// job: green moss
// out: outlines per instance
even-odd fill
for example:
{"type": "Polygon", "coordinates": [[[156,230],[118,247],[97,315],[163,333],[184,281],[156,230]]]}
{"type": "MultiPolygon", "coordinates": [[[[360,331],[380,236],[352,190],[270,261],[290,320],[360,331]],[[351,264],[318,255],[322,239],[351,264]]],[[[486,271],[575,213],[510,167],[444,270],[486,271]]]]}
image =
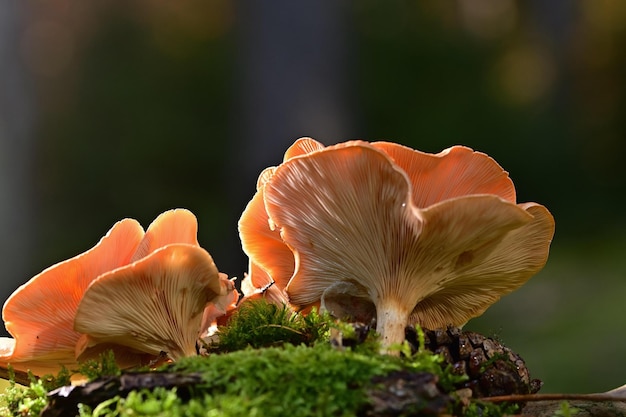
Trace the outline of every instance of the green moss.
{"type": "Polygon", "coordinates": [[[88,360],[82,363],[79,367],[78,373],[84,376],[90,381],[105,376],[117,376],[121,374],[121,370],[117,364],[114,356],[113,351],[109,350],[100,354],[97,360],[88,360]]]}
{"type": "MultiPolygon", "coordinates": [[[[315,416],[353,416],[367,404],[366,389],[370,387],[372,377],[403,368],[402,359],[367,355],[349,350],[337,350],[326,344],[317,344],[311,347],[289,345],[259,349],[250,348],[226,354],[185,358],[168,368],[170,372],[201,372],[203,382],[194,387],[189,401],[183,403],[175,394],[175,390],[158,390],[136,392],[126,398],[116,398],[91,410],[86,407],[82,407],[81,416],[162,416],[242,416],[261,415],[271,417],[292,414],[300,417],[315,416]]],[[[428,369],[433,362],[429,360],[427,365],[428,369]]],[[[417,362],[412,362],[412,367],[417,367],[417,362]]]]}
{"type": "Polygon", "coordinates": [[[250,347],[256,348],[274,346],[279,346],[285,343],[294,344],[310,344],[328,337],[329,323],[332,321],[328,315],[321,315],[315,311],[305,315],[295,313],[287,307],[269,303],[264,300],[243,303],[231,317],[228,325],[221,328],[218,333],[219,341],[208,347],[210,351],[229,352],[250,347]]]}
{"type": "Polygon", "coordinates": [[[79,405],[79,417],[119,417],[142,416],[165,417],[249,417],[259,417],[267,415],[264,408],[263,398],[256,398],[248,400],[243,399],[236,395],[224,395],[217,397],[208,396],[193,398],[186,402],[181,400],[175,389],[167,390],[160,387],[152,391],[146,390],[132,392],[126,398],[116,397],[102,403],[93,409],[84,405],[79,405]]]}
{"type": "MultiPolygon", "coordinates": [[[[454,374],[441,358],[424,348],[424,334],[417,330],[421,348],[414,354],[407,343],[396,346],[399,356],[381,355],[378,336],[366,326],[357,328],[351,324],[336,322],[328,316],[314,311],[306,316],[294,313],[284,307],[261,302],[241,306],[228,325],[220,329],[218,342],[209,346],[210,355],[184,358],[159,370],[182,374],[200,374],[201,382],[190,387],[141,389],[132,391],[126,395],[117,395],[98,404],[79,406],[79,417],[111,417],[134,416],[202,417],[279,416],[354,416],[368,406],[368,392],[375,388],[373,380],[378,376],[384,377],[395,371],[424,372],[436,375],[440,388],[454,397],[455,386],[466,377],[454,374]]],[[[21,388],[13,384],[1,398],[6,405],[0,409],[0,415],[15,416],[36,416],[47,403],[46,392],[69,378],[69,371],[58,377],[33,380],[29,388],[21,388]]],[[[111,352],[96,361],[89,361],[81,365],[79,371],[91,379],[120,375],[111,352]]],[[[451,404],[450,412],[469,417],[501,416],[505,408],[473,402],[468,405],[459,401],[451,404]]]]}
{"type": "Polygon", "coordinates": [[[202,391],[211,393],[212,396],[224,395],[237,395],[246,402],[256,398],[263,398],[263,408],[268,415],[284,415],[294,409],[298,410],[298,416],[331,415],[351,415],[365,400],[363,388],[367,386],[372,376],[382,374],[400,368],[399,363],[385,361],[378,357],[373,357],[349,351],[339,351],[327,345],[318,344],[312,347],[286,345],[282,348],[248,349],[224,355],[216,355],[205,358],[188,358],[174,365],[174,371],[194,370],[201,372],[205,382],[202,391]]]}
{"type": "Polygon", "coordinates": [[[33,417],[38,416],[47,403],[46,397],[47,391],[44,387],[44,383],[41,380],[30,382],[29,387],[22,387],[12,382],[10,386],[6,389],[4,394],[0,398],[0,415],[4,416],[27,417],[33,417]]]}
{"type": "Polygon", "coordinates": [[[90,380],[109,375],[120,375],[121,371],[117,365],[112,352],[108,351],[100,355],[98,360],[89,360],[80,365],[78,370],[73,371],[63,368],[56,376],[51,374],[44,375],[40,378],[36,378],[30,373],[30,383],[27,387],[16,384],[13,377],[10,373],[10,384],[0,396],[0,416],[18,416],[22,417],[39,416],[44,407],[48,404],[47,393],[57,388],[71,384],[71,378],[72,374],[77,373],[84,375],[90,380]]]}
{"type": "Polygon", "coordinates": [[[9,371],[10,381],[9,385],[0,396],[0,416],[17,416],[22,417],[39,416],[44,407],[47,405],[47,393],[52,390],[62,386],[70,384],[71,372],[64,367],[56,376],[49,374],[45,375],[40,378],[35,377],[29,372],[30,383],[26,387],[15,383],[12,367],[9,364],[9,371]]]}

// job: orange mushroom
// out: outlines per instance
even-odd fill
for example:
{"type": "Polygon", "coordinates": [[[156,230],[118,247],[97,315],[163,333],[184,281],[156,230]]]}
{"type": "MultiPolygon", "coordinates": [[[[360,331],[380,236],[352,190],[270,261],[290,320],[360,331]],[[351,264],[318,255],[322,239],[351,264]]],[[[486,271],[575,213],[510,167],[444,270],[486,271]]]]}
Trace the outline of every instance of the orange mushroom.
{"type": "Polygon", "coordinates": [[[325,148],[310,139],[301,139],[293,146],[309,152],[288,151],[286,160],[267,175],[240,220],[240,233],[251,264],[258,266],[282,287],[293,305],[302,307],[318,302],[338,316],[355,315],[375,318],[385,347],[403,341],[405,325],[413,323],[429,328],[459,326],[482,313],[502,296],[516,289],[544,266],[554,231],[554,220],[546,208],[534,203],[516,204],[514,186],[507,173],[489,156],[458,145],[435,155],[420,152],[393,143],[353,141],[325,148]],[[293,262],[292,269],[281,267],[293,262]]]}
{"type": "MultiPolygon", "coordinates": [[[[145,233],[137,221],[132,219],[125,219],[115,224],[96,246],[80,255],[50,267],[34,277],[15,291],[4,304],[3,317],[7,330],[14,338],[0,338],[0,367],[10,363],[15,369],[25,371],[29,369],[36,375],[57,372],[62,366],[73,367],[77,364],[75,354],[77,344],[82,336],[74,327],[74,318],[80,302],[90,284],[100,276],[140,261],[161,248],[173,244],[185,244],[197,247],[197,221],[194,215],[186,209],[169,210],[158,216],[145,233]]],[[[118,359],[123,367],[146,361],[148,356],[120,348],[118,359]]],[[[99,315],[106,316],[106,311],[98,310],[99,315]]]]}

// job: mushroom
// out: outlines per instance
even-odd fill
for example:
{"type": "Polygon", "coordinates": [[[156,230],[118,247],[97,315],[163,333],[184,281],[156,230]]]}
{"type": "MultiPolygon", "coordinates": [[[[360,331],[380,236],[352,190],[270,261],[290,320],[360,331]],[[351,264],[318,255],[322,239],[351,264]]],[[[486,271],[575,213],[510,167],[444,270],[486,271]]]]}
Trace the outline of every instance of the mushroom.
{"type": "Polygon", "coordinates": [[[516,204],[514,187],[506,172],[489,156],[458,145],[435,155],[423,153],[393,143],[352,141],[324,148],[319,147],[286,160],[266,179],[255,198],[263,199],[265,214],[253,206],[260,225],[240,229],[243,241],[270,242],[281,250],[272,251],[244,244],[252,264],[260,265],[275,280],[273,273],[278,272],[290,302],[297,306],[306,306],[321,300],[324,306],[339,316],[357,314],[362,318],[375,317],[384,348],[403,341],[406,324],[417,324],[431,329],[450,325],[461,326],[471,318],[480,315],[495,301],[519,287],[544,266],[554,231],[554,220],[546,208],[534,203],[516,204]],[[293,274],[285,279],[284,271],[273,266],[284,263],[294,261],[293,274]]]}
{"type": "Polygon", "coordinates": [[[81,357],[85,350],[101,343],[107,343],[127,347],[137,352],[142,352],[157,356],[164,352],[173,360],[196,354],[196,342],[200,337],[203,314],[207,304],[230,293],[234,288],[234,284],[219,273],[209,253],[197,246],[186,244],[170,244],[129,265],[99,276],[87,289],[76,311],[74,327],[77,332],[84,334],[77,348],[77,357],[81,357]]]}
{"type": "MultiPolygon", "coordinates": [[[[73,328],[76,311],[89,285],[100,276],[139,261],[162,247],[172,244],[185,244],[198,247],[196,217],[188,210],[178,209],[167,211],[158,216],[145,232],[136,220],[126,218],[115,224],[96,246],[80,255],[50,267],[34,277],[15,291],[4,304],[3,317],[7,329],[14,338],[0,338],[0,367],[10,363],[15,369],[25,371],[29,369],[36,375],[58,372],[61,366],[72,367],[77,364],[75,355],[76,347],[82,335],[73,328]]],[[[145,362],[147,356],[118,347],[117,351],[121,367],[145,362]]]]}

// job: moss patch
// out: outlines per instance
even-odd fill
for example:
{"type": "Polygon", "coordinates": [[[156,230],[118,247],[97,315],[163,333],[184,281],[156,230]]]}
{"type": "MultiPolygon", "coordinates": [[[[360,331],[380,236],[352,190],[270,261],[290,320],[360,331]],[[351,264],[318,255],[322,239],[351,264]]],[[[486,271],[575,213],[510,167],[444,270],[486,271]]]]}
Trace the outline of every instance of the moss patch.
{"type": "MultiPolygon", "coordinates": [[[[455,396],[455,387],[464,377],[453,373],[440,356],[424,349],[412,354],[407,344],[398,346],[400,356],[380,355],[377,337],[372,331],[355,330],[353,325],[333,321],[330,317],[313,312],[306,316],[295,314],[281,307],[260,303],[252,303],[235,314],[227,327],[220,329],[219,341],[206,346],[210,354],[186,358],[157,370],[143,370],[139,373],[120,373],[110,355],[103,356],[99,362],[88,362],[81,367],[81,374],[89,376],[92,382],[73,390],[70,396],[47,392],[55,386],[45,382],[61,380],[35,380],[27,389],[12,385],[0,399],[4,408],[0,408],[0,414],[10,416],[36,416],[48,404],[43,416],[117,417],[130,416],[206,417],[281,416],[291,415],[301,417],[313,416],[410,415],[418,410],[459,415],[500,416],[504,410],[494,405],[462,401],[455,396]],[[402,398],[402,388],[419,380],[429,381],[428,389],[411,389],[411,398],[402,398]],[[392,414],[371,410],[380,409],[381,401],[383,409],[388,404],[408,404],[406,409],[397,410],[392,414]],[[178,383],[190,377],[194,376],[193,383],[178,383]],[[124,385],[124,378],[135,382],[124,385]]],[[[420,339],[423,346],[423,333],[420,339]]]]}

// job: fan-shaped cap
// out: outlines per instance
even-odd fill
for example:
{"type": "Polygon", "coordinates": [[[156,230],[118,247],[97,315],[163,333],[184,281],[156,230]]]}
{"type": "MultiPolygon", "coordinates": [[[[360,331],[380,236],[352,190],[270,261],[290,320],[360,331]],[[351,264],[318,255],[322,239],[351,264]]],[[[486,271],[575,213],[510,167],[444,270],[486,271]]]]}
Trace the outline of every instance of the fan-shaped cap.
{"type": "MultiPolygon", "coordinates": [[[[377,326],[386,346],[403,340],[405,324],[411,320],[430,328],[461,324],[482,312],[499,297],[516,289],[545,264],[554,228],[553,218],[544,207],[536,204],[515,205],[512,184],[506,173],[490,158],[463,147],[454,147],[427,161],[423,170],[409,162],[411,158],[424,159],[422,154],[405,155],[408,150],[386,144],[352,141],[322,149],[287,160],[275,170],[263,189],[265,210],[281,239],[294,254],[295,264],[294,273],[285,289],[292,304],[307,305],[323,298],[330,301],[335,309],[342,310],[339,294],[351,286],[358,290],[348,298],[352,304],[367,297],[376,308],[377,326]],[[414,190],[412,179],[419,185],[420,193],[414,190]],[[337,282],[348,282],[349,286],[337,287],[337,282]],[[434,189],[427,188],[430,181],[434,189]]],[[[271,254],[256,254],[255,261],[265,266],[271,263],[271,254]]]]}
{"type": "Polygon", "coordinates": [[[454,146],[436,154],[432,154],[419,151],[391,142],[375,142],[371,145],[383,151],[392,158],[393,162],[407,174],[412,187],[412,200],[415,207],[424,208],[447,199],[476,194],[488,194],[497,195],[506,200],[515,203],[517,198],[514,186],[506,171],[492,158],[485,154],[464,146],[454,146]]]}
{"type": "MultiPolygon", "coordinates": [[[[264,204],[264,188],[266,183],[270,181],[277,167],[269,167],[262,171],[257,182],[257,192],[247,205],[239,221],[238,226],[243,249],[250,259],[248,274],[242,282],[243,301],[256,298],[262,294],[270,302],[289,304],[286,295],[283,291],[294,271],[294,259],[292,251],[283,241],[278,230],[272,228],[264,204]]],[[[322,144],[310,138],[300,138],[285,152],[284,161],[311,153],[325,148],[322,144]]]]}
{"type": "Polygon", "coordinates": [[[90,285],[79,304],[74,323],[75,330],[89,336],[89,340],[77,350],[77,355],[82,354],[80,350],[101,343],[110,343],[128,347],[136,351],[156,355],[164,352],[173,359],[196,354],[196,342],[200,336],[203,313],[208,304],[220,296],[224,296],[234,289],[232,282],[220,275],[209,253],[197,246],[186,244],[172,244],[157,250],[134,263],[102,275],[90,285]]]}
{"type": "Polygon", "coordinates": [[[133,262],[142,258],[148,255],[157,249],[173,243],[181,243],[199,246],[197,238],[198,225],[195,215],[190,211],[186,209],[173,209],[164,212],[157,217],[149,226],[131,260],[133,262]]]}
{"type": "Polygon", "coordinates": [[[260,288],[271,282],[276,282],[278,288],[284,288],[293,274],[294,268],[294,262],[293,253],[283,241],[278,230],[271,230],[263,199],[263,186],[254,196],[248,204],[239,221],[239,231],[243,249],[250,258],[249,274],[254,277],[253,287],[260,288]],[[270,278],[268,282],[264,282],[266,278],[270,278]]]}

